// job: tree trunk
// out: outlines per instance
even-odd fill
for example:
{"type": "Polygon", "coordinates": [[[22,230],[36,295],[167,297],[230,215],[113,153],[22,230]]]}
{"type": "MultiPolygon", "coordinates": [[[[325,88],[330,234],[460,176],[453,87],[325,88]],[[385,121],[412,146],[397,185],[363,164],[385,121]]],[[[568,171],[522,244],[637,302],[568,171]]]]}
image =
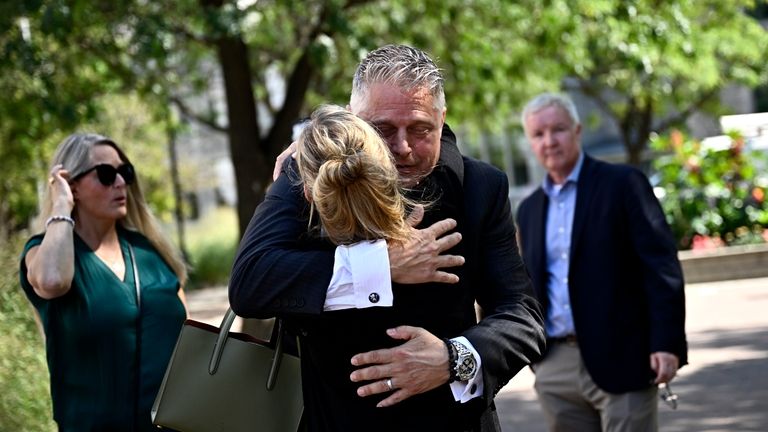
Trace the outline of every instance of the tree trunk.
{"type": "Polygon", "coordinates": [[[260,137],[255,100],[252,87],[250,66],[248,62],[248,47],[240,38],[230,37],[223,37],[217,41],[217,51],[222,69],[227,103],[228,123],[228,136],[236,181],[237,197],[237,211],[240,235],[243,234],[256,206],[263,198],[266,187],[270,179],[271,167],[268,167],[264,157],[260,137]]]}
{"type": "MultiPolygon", "coordinates": [[[[310,82],[315,73],[316,69],[309,57],[309,47],[305,47],[304,51],[297,61],[287,81],[285,99],[282,107],[275,115],[274,122],[262,146],[271,161],[291,142],[294,125],[298,118],[305,101],[310,82]]],[[[273,170],[270,168],[270,175],[273,170]]]]}
{"type": "MultiPolygon", "coordinates": [[[[267,186],[271,183],[274,159],[286,145],[290,144],[293,126],[303,105],[310,82],[316,70],[310,58],[309,47],[306,47],[287,81],[285,102],[276,115],[269,133],[262,140],[257,115],[256,102],[251,80],[252,76],[249,62],[248,47],[240,36],[225,35],[218,38],[215,42],[217,53],[222,69],[227,105],[228,127],[227,131],[236,182],[237,198],[237,210],[240,238],[244,233],[256,207],[264,198],[267,186]]],[[[259,320],[243,320],[243,332],[260,337],[270,328],[272,322],[259,320]]],[[[200,0],[204,7],[221,8],[222,0],[200,0]]],[[[314,34],[319,34],[319,24],[314,34]]]]}
{"type": "Polygon", "coordinates": [[[626,153],[626,163],[639,167],[643,162],[643,154],[649,140],[652,126],[653,116],[653,104],[649,101],[641,102],[631,97],[628,102],[628,107],[625,115],[620,124],[620,131],[623,143],[626,153]]]}
{"type": "Polygon", "coordinates": [[[183,211],[183,192],[179,176],[178,163],[178,156],[176,142],[176,133],[170,126],[166,126],[168,137],[168,147],[170,163],[170,169],[174,202],[174,215],[177,231],[179,249],[185,262],[189,263],[189,254],[186,246],[185,237],[185,221],[183,211]]]}
{"type": "MultiPolygon", "coordinates": [[[[239,229],[239,239],[243,235],[258,203],[263,199],[266,187],[270,180],[271,168],[267,166],[263,153],[263,144],[260,139],[255,100],[251,80],[251,73],[248,61],[248,49],[242,39],[227,37],[219,40],[217,44],[218,54],[223,74],[228,114],[228,134],[231,158],[235,174],[237,195],[237,210],[239,229]]],[[[260,337],[266,330],[270,323],[260,320],[243,319],[242,332],[260,337]]]]}
{"type": "Polygon", "coordinates": [[[630,165],[636,166],[640,166],[642,162],[642,157],[643,149],[638,147],[635,143],[631,143],[625,146],[627,152],[626,163],[630,165]]]}

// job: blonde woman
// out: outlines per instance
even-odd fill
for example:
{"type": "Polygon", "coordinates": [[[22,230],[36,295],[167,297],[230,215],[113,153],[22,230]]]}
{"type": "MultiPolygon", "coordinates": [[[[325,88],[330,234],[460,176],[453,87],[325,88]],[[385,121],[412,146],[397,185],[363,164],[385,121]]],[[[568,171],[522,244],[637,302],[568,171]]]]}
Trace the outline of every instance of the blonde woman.
{"type": "Polygon", "coordinates": [[[405,220],[406,207],[412,204],[401,193],[398,173],[392,157],[385,144],[376,131],[364,121],[341,107],[326,105],[318,108],[305,126],[297,142],[296,158],[305,196],[319,215],[323,232],[335,244],[350,244],[365,240],[385,239],[396,242],[405,242],[411,231],[405,220]]]}
{"type": "Polygon", "coordinates": [[[186,280],[186,269],[178,253],[161,233],[145,202],[134,168],[125,154],[113,140],[96,134],[73,134],[63,141],[54,155],[41,217],[42,231],[27,242],[22,253],[20,277],[22,288],[39,313],[45,333],[54,417],[61,431],[152,431],[150,410],[186,314],[183,286],[186,280]]]}

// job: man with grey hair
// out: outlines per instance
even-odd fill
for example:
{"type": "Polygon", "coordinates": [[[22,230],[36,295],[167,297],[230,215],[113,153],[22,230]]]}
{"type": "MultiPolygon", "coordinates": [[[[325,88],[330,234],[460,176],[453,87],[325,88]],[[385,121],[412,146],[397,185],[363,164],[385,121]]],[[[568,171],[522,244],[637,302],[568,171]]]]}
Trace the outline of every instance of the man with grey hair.
{"type": "Polygon", "coordinates": [[[687,347],[684,326],[685,311],[682,273],[673,239],[663,213],[646,177],[634,168],[602,162],[585,155],[580,148],[581,127],[575,105],[565,95],[545,93],[532,99],[523,109],[522,122],[532,150],[547,173],[542,185],[521,203],[518,212],[521,247],[537,296],[544,308],[547,351],[543,359],[532,366],[536,376],[535,388],[552,431],[657,431],[657,386],[673,379],[679,367],[687,363],[687,347]]]}
{"type": "Polygon", "coordinates": [[[442,74],[429,57],[422,51],[400,45],[387,45],[372,52],[361,62],[354,77],[349,109],[373,125],[390,145],[401,179],[407,187],[414,185],[424,176],[429,174],[436,165],[440,154],[440,139],[446,111],[442,74]],[[385,112],[380,112],[383,105],[411,105],[416,108],[407,119],[390,108],[385,112]],[[407,128],[397,126],[395,122],[411,121],[407,128]]]}
{"type": "Polygon", "coordinates": [[[243,238],[234,264],[230,286],[230,301],[235,312],[244,317],[281,316],[298,335],[302,361],[306,427],[311,431],[500,431],[493,397],[522,367],[539,358],[544,342],[542,318],[516,245],[506,177],[502,171],[459,154],[455,135],[444,125],[446,113],[442,74],[431,59],[421,50],[402,45],[388,45],[371,52],[360,64],[355,75],[349,109],[375,127],[391,149],[399,174],[413,199],[432,203],[426,209],[418,208],[409,216],[414,225],[412,240],[403,245],[389,245],[383,240],[334,247],[323,239],[306,235],[310,209],[295,178],[295,162],[288,158],[264,202],[258,208],[243,238]],[[483,309],[483,319],[476,321],[475,302],[483,309]]]}

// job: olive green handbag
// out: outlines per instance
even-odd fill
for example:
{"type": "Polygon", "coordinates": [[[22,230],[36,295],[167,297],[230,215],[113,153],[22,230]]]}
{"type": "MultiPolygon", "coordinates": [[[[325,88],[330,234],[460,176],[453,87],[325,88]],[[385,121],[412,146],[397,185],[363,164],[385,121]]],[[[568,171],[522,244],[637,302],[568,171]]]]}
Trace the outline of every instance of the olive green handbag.
{"type": "Polygon", "coordinates": [[[152,410],[153,425],[184,432],[297,431],[303,409],[300,364],[299,358],[283,352],[283,337],[282,320],[277,320],[276,340],[271,343],[258,340],[248,335],[229,331],[235,317],[234,312],[228,308],[220,328],[189,319],[183,326],[152,410]]]}

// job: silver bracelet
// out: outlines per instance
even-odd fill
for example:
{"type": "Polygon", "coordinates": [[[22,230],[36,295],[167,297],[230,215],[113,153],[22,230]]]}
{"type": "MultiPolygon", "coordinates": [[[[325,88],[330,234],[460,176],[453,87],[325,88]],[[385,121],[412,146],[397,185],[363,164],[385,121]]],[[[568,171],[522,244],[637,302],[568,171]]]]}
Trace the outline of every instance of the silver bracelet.
{"type": "Polygon", "coordinates": [[[45,223],[45,228],[47,229],[50,224],[54,222],[58,222],[60,221],[69,223],[74,229],[75,223],[74,219],[69,216],[63,215],[55,215],[48,218],[45,223]]]}

